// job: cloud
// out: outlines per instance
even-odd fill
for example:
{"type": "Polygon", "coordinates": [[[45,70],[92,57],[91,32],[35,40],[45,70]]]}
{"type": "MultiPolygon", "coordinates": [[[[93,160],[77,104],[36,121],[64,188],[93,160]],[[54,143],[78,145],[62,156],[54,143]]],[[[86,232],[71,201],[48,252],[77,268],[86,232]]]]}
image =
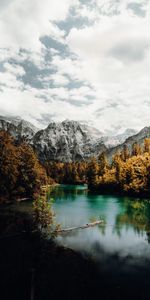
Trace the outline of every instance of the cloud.
{"type": "MultiPolygon", "coordinates": [[[[139,114],[136,108],[144,114],[145,106],[144,108],[143,101],[147,98],[148,100],[150,89],[149,69],[150,63],[150,38],[148,29],[150,24],[149,17],[141,18],[129,14],[126,9],[123,14],[116,14],[110,17],[108,16],[101,16],[100,20],[93,25],[89,27],[78,29],[75,28],[71,30],[67,38],[71,50],[77,54],[82,63],[82,76],[97,90],[97,96],[95,100],[95,107],[100,107],[103,111],[99,124],[101,123],[103,127],[110,126],[112,117],[117,122],[121,122],[124,127],[130,114],[135,120],[131,122],[137,128],[141,122],[136,118],[139,114]],[[120,107],[108,108],[108,98],[115,102],[119,95],[121,105],[120,107]]],[[[149,123],[148,116],[142,116],[143,124],[149,123]]]]}
{"type": "Polygon", "coordinates": [[[55,6],[52,0],[42,0],[44,1],[36,0],[13,0],[6,5],[2,5],[2,9],[0,15],[0,34],[1,38],[0,42],[0,46],[5,47],[20,47],[38,51],[37,50],[41,49],[40,37],[47,34],[55,37],[56,38],[63,38],[64,32],[57,27],[52,21],[58,20],[62,20],[66,18],[68,11],[70,7],[74,1],[69,0],[65,0],[61,1],[57,0],[55,2],[55,6]]]}
{"type": "Polygon", "coordinates": [[[144,4],[145,3],[141,3],[132,2],[128,3],[127,8],[133,11],[133,13],[138,15],[142,17],[145,17],[146,13],[145,9],[143,8],[144,4]]]}
{"type": "Polygon", "coordinates": [[[149,124],[150,90],[150,37],[149,33],[150,21],[150,3],[146,0],[142,2],[138,0],[86,0],[54,0],[31,0],[1,0],[0,6],[0,114],[8,114],[19,115],[39,126],[45,126],[47,121],[52,119],[56,121],[68,118],[92,123],[101,130],[111,130],[117,128],[125,129],[131,127],[138,129],[149,124]]]}

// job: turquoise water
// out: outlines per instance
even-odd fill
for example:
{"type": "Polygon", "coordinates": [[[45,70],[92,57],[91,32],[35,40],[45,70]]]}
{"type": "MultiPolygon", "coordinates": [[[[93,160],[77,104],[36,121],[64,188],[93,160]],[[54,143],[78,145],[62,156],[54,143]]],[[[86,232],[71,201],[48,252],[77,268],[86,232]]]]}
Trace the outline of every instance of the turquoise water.
{"type": "Polygon", "coordinates": [[[150,202],[144,198],[144,200],[134,199],[127,197],[123,197],[104,195],[100,195],[88,192],[86,185],[82,186],[60,185],[53,190],[51,195],[54,199],[54,203],[53,207],[56,214],[56,221],[61,224],[62,229],[70,227],[83,225],[96,219],[101,219],[104,221],[104,225],[100,225],[90,228],[76,230],[62,235],[57,238],[58,243],[71,248],[91,255],[98,258],[101,258],[102,253],[112,254],[116,254],[122,257],[127,257],[131,256],[137,258],[150,258],[150,202]]]}

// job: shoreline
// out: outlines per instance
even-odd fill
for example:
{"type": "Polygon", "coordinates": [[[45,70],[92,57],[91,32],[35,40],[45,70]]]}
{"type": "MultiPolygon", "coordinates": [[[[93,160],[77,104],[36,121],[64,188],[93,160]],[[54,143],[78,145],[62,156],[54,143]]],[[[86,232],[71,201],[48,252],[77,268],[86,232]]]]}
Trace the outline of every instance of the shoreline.
{"type": "MultiPolygon", "coordinates": [[[[67,184],[65,183],[55,183],[53,184],[48,185],[44,186],[41,186],[41,189],[45,190],[43,191],[45,192],[49,190],[50,188],[54,188],[57,186],[65,185],[74,186],[78,185],[83,186],[87,185],[87,190],[90,194],[91,193],[98,195],[106,195],[111,196],[111,195],[115,196],[124,197],[131,197],[132,200],[139,198],[139,200],[146,199],[150,200],[150,194],[146,193],[147,192],[140,193],[128,192],[124,191],[114,190],[109,189],[107,190],[104,188],[101,189],[90,187],[85,183],[76,184],[74,183],[67,184]]],[[[22,197],[24,198],[17,198],[13,200],[5,199],[3,198],[2,202],[1,200],[0,202],[0,206],[5,205],[11,205],[17,203],[28,201],[32,201],[33,199],[26,197],[22,197]]]]}
{"type": "Polygon", "coordinates": [[[89,193],[92,193],[100,195],[108,195],[108,196],[110,195],[122,197],[131,197],[132,201],[133,200],[138,198],[142,200],[142,199],[146,199],[150,200],[150,195],[146,193],[135,193],[131,192],[119,191],[111,191],[107,190],[109,191],[104,190],[92,189],[88,188],[89,193]]]}

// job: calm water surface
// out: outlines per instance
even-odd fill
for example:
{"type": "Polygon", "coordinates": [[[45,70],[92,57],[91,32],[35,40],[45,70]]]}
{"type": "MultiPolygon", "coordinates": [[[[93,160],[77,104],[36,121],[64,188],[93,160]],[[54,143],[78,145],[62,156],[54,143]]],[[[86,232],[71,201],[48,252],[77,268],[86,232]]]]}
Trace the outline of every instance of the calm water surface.
{"type": "Polygon", "coordinates": [[[116,254],[123,258],[130,258],[142,261],[142,258],[146,259],[150,259],[150,202],[146,200],[133,199],[128,197],[123,197],[93,194],[88,191],[86,186],[82,186],[60,185],[55,188],[52,193],[52,197],[54,198],[54,204],[53,206],[56,213],[56,218],[57,222],[61,223],[62,228],[83,225],[96,219],[103,219],[105,224],[85,229],[79,229],[72,232],[66,233],[56,239],[60,244],[91,255],[96,258],[101,259],[104,253],[113,255],[116,254]]]}

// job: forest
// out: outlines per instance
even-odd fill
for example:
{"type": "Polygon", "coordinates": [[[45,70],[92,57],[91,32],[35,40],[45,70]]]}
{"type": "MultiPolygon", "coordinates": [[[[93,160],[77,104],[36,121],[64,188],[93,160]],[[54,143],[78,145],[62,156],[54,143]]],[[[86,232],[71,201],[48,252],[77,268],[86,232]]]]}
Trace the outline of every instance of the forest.
{"type": "Polygon", "coordinates": [[[100,155],[97,162],[94,158],[88,165],[87,177],[88,183],[90,188],[94,189],[98,189],[100,191],[115,192],[131,194],[149,195],[150,189],[150,139],[145,139],[143,147],[136,143],[134,143],[131,150],[129,150],[125,144],[123,149],[120,153],[116,153],[112,159],[111,163],[108,162],[104,153],[100,155]]]}
{"type": "Polygon", "coordinates": [[[2,131],[0,133],[0,187],[1,203],[7,199],[11,199],[12,200],[19,197],[25,197],[32,198],[35,194],[39,192],[41,185],[49,184],[50,180],[47,176],[45,168],[41,165],[38,159],[31,146],[30,146],[23,140],[18,144],[8,132],[2,131]]]}
{"type": "Polygon", "coordinates": [[[117,153],[110,159],[107,158],[105,153],[101,153],[98,158],[92,157],[90,161],[84,162],[62,163],[63,162],[47,162],[45,165],[48,174],[58,183],[77,184],[87,183],[90,190],[94,190],[103,193],[112,193],[140,195],[149,195],[150,189],[150,139],[146,138],[144,141],[144,145],[142,146],[136,143],[135,142],[130,150],[125,145],[122,151],[117,153]]]}
{"type": "Polygon", "coordinates": [[[90,190],[94,190],[103,193],[122,193],[144,195],[149,195],[150,189],[150,139],[145,139],[143,147],[136,143],[135,143],[130,150],[125,145],[122,151],[115,154],[113,158],[108,160],[105,153],[101,153],[98,158],[93,157],[88,161],[64,163],[62,162],[47,161],[42,165],[32,147],[26,143],[23,139],[18,143],[8,132],[2,131],[0,133],[0,187],[1,201],[8,199],[14,199],[18,197],[24,197],[33,198],[35,194],[38,194],[41,186],[55,183],[80,184],[87,183],[90,190]]]}

